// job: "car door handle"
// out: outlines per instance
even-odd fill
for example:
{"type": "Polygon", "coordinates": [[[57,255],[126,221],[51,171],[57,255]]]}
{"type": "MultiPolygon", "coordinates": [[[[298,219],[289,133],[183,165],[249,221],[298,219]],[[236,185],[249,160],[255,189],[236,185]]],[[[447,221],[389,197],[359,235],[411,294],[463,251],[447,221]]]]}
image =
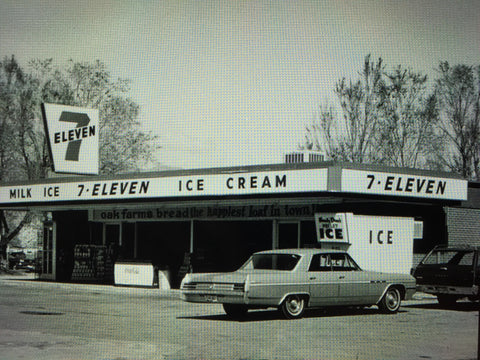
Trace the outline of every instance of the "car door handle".
{"type": "Polygon", "coordinates": [[[308,279],[312,280],[316,280],[316,277],[311,277],[308,279]]]}
{"type": "Polygon", "coordinates": [[[440,267],[440,270],[444,270],[444,271],[448,270],[447,267],[440,267]]]}
{"type": "Polygon", "coordinates": [[[345,279],[345,276],[339,276],[339,279],[345,279]]]}

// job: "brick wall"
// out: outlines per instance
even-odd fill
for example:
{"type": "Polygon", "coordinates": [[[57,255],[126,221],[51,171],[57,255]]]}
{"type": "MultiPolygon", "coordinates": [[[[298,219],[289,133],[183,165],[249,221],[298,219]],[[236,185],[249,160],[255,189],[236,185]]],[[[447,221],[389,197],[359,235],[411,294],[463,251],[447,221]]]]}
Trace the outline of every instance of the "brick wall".
{"type": "Polygon", "coordinates": [[[427,254],[413,254],[412,261],[412,267],[416,267],[425,256],[427,254]]]}
{"type": "Polygon", "coordinates": [[[458,208],[445,208],[446,216],[447,217],[448,245],[463,245],[480,246],[480,209],[458,208]]]}

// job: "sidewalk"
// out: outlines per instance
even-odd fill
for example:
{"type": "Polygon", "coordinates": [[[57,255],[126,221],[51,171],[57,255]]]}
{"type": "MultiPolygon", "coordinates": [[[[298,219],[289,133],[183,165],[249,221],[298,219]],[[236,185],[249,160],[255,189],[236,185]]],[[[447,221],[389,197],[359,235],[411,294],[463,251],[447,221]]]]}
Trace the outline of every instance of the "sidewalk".
{"type": "Polygon", "coordinates": [[[69,290],[73,292],[109,293],[114,294],[119,294],[143,296],[168,297],[173,298],[180,298],[180,293],[178,289],[173,289],[165,290],[157,288],[149,288],[126,286],[119,286],[104,284],[73,283],[71,282],[59,282],[47,280],[39,280],[36,273],[22,273],[6,274],[0,274],[0,282],[8,283],[11,286],[29,286],[48,287],[55,289],[69,290]]]}

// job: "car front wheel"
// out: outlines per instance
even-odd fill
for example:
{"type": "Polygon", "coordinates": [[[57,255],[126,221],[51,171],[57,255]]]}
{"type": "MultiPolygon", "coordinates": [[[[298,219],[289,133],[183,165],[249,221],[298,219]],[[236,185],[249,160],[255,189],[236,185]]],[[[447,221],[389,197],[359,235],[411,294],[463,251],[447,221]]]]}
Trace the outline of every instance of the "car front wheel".
{"type": "Polygon", "coordinates": [[[378,305],[381,311],[387,313],[395,313],[399,310],[401,303],[401,297],[400,293],[398,289],[394,287],[390,287],[386,292],[378,305]]]}
{"type": "Polygon", "coordinates": [[[298,295],[288,295],[285,299],[280,307],[283,314],[286,318],[290,319],[294,319],[301,318],[305,310],[305,299],[298,295]]]}

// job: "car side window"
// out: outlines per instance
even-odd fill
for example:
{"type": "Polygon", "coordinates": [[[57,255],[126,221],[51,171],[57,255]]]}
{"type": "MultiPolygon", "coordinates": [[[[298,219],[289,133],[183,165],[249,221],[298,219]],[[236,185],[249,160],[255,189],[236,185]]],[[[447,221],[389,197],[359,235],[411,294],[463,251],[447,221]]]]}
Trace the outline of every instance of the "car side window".
{"type": "Polygon", "coordinates": [[[473,250],[472,252],[466,252],[459,261],[458,264],[460,266],[470,266],[470,268],[473,264],[474,254],[473,250]]]}
{"type": "Polygon", "coordinates": [[[332,254],[331,257],[333,271],[344,271],[345,261],[345,255],[343,254],[332,254]]]}
{"type": "Polygon", "coordinates": [[[355,263],[351,261],[349,256],[345,254],[331,254],[331,259],[333,271],[354,271],[358,270],[358,268],[355,263]]]}
{"type": "Polygon", "coordinates": [[[310,264],[309,271],[331,271],[331,263],[329,254],[317,254],[313,256],[310,264]]]}

